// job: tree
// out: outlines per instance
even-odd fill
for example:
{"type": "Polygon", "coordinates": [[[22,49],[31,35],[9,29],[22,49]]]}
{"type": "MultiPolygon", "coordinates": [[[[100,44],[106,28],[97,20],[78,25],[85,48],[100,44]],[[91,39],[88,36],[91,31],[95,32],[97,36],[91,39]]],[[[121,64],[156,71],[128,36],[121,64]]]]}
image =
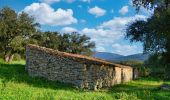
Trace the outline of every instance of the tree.
{"type": "Polygon", "coordinates": [[[60,41],[59,37],[59,33],[57,32],[51,32],[47,31],[49,32],[39,32],[36,34],[34,34],[31,38],[33,39],[30,39],[35,41],[34,44],[38,44],[38,45],[50,48],[58,50],[60,41]]]}
{"type": "Polygon", "coordinates": [[[59,50],[62,51],[68,52],[71,53],[78,54],[91,55],[93,53],[92,50],[95,46],[95,43],[90,41],[90,37],[88,37],[85,35],[81,35],[75,32],[74,32],[70,34],[66,34],[60,35],[60,41],[59,50]]]}
{"type": "Polygon", "coordinates": [[[126,38],[130,39],[132,43],[133,42],[142,42],[144,47],[144,52],[152,54],[154,56],[151,56],[147,62],[147,64],[155,65],[154,68],[152,66],[152,70],[154,70],[159,68],[156,68],[156,64],[160,69],[164,69],[165,71],[163,76],[167,76],[164,78],[169,78],[170,80],[169,72],[170,74],[170,4],[169,0],[133,0],[133,3],[137,10],[140,10],[140,7],[144,7],[149,9],[153,9],[154,11],[153,15],[151,17],[144,21],[142,20],[138,20],[129,24],[126,31],[126,38]],[[160,65],[161,63],[161,67],[160,65]]]}
{"type": "Polygon", "coordinates": [[[168,0],[132,0],[133,5],[135,6],[138,11],[141,7],[143,7],[149,9],[154,9],[158,7],[159,9],[159,7],[168,8],[170,5],[170,1],[168,0]]]}
{"type": "Polygon", "coordinates": [[[49,32],[40,32],[36,34],[35,33],[32,37],[32,41],[33,40],[37,41],[33,43],[40,45],[41,46],[42,46],[50,48],[64,52],[72,53],[77,54],[91,55],[93,53],[92,50],[95,46],[95,43],[90,41],[90,37],[85,36],[87,35],[82,35],[78,33],[74,32],[72,33],[68,33],[60,34],[57,32],[51,32],[47,31],[49,32]]]}
{"type": "Polygon", "coordinates": [[[143,21],[139,20],[130,24],[127,29],[126,32],[126,37],[130,39],[133,42],[139,41],[143,43],[144,49],[145,52],[154,53],[162,53],[163,57],[164,60],[165,58],[166,64],[169,64],[170,62],[170,8],[159,7],[157,8],[156,8],[152,17],[148,18],[147,21],[143,21]]]}
{"type": "Polygon", "coordinates": [[[12,61],[14,53],[20,53],[24,51],[25,50],[24,45],[24,44],[28,44],[26,43],[30,38],[30,36],[34,34],[37,30],[37,27],[40,25],[37,23],[35,23],[34,19],[27,14],[23,12],[19,14],[18,14],[13,10],[7,7],[6,7],[0,10],[0,12],[0,45],[0,50],[3,54],[5,61],[8,62],[12,61]]]}

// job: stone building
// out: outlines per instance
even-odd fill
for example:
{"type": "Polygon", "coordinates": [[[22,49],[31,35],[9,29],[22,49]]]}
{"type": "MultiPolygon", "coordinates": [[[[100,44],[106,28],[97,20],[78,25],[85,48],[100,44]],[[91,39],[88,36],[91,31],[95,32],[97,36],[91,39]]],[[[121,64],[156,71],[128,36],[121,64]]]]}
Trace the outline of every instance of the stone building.
{"type": "Polygon", "coordinates": [[[134,72],[132,67],[118,64],[112,63],[99,59],[85,56],[81,55],[73,54],[62,52],[47,48],[34,45],[27,45],[26,50],[26,69],[28,72],[30,76],[35,76],[44,77],[50,80],[58,81],[66,83],[70,83],[76,86],[81,88],[92,89],[94,90],[99,88],[112,86],[115,84],[119,84],[123,82],[127,82],[133,79],[133,72],[134,72]]]}

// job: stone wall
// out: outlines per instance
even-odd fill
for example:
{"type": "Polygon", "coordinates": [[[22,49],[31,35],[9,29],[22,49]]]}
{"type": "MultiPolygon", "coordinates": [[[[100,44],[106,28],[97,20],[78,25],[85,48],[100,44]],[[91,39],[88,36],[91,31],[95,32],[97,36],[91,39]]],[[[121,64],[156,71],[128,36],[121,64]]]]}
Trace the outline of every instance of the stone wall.
{"type": "Polygon", "coordinates": [[[104,61],[104,60],[94,58],[75,54],[71,54],[54,50],[48,48],[36,46],[37,45],[28,45],[26,48],[26,69],[28,72],[30,76],[35,76],[44,77],[50,80],[55,80],[66,83],[70,83],[80,88],[95,89],[93,90],[104,87],[109,87],[115,84],[118,84],[132,80],[133,76],[133,68],[126,66],[112,63],[104,61]]]}

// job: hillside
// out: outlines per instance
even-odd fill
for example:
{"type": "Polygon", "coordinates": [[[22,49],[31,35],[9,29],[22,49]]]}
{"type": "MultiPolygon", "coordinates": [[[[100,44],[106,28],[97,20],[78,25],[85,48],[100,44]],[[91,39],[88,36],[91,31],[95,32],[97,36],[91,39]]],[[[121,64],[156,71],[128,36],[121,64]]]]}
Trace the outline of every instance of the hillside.
{"type": "Polygon", "coordinates": [[[122,57],[118,58],[117,57],[117,61],[122,61],[133,60],[144,61],[148,59],[149,55],[147,54],[138,53],[140,54],[136,54],[122,57]]]}
{"type": "Polygon", "coordinates": [[[125,57],[123,55],[115,54],[115,53],[101,52],[94,52],[96,53],[92,56],[94,57],[106,60],[110,60],[108,61],[112,60],[116,60],[118,58],[125,57]]]}
{"type": "Polygon", "coordinates": [[[148,59],[149,55],[147,54],[142,54],[142,53],[131,55],[125,56],[113,53],[103,52],[97,52],[92,56],[94,57],[106,60],[111,61],[116,61],[117,62],[122,61],[133,60],[144,61],[148,59]]]}

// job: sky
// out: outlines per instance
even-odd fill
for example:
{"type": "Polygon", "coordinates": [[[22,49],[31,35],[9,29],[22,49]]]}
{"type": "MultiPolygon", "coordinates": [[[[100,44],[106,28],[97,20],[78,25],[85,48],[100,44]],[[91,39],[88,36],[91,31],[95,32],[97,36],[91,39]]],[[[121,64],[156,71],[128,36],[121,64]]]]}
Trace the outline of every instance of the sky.
{"type": "Polygon", "coordinates": [[[138,12],[136,12],[135,7],[132,6],[132,4],[131,0],[0,0],[0,8],[2,8],[6,6],[10,7],[16,11],[18,13],[22,12],[23,11],[27,13],[35,18],[36,22],[40,23],[41,27],[40,29],[43,31],[57,31],[61,33],[66,33],[75,32],[75,31],[81,34],[85,34],[90,37],[91,37],[91,41],[95,41],[96,45],[95,51],[102,52],[107,52],[114,53],[122,55],[129,55],[143,52],[143,48],[142,43],[130,43],[130,41],[126,39],[125,38],[125,30],[128,24],[136,20],[144,20],[148,18],[151,14],[151,12],[143,8],[138,12]]]}

